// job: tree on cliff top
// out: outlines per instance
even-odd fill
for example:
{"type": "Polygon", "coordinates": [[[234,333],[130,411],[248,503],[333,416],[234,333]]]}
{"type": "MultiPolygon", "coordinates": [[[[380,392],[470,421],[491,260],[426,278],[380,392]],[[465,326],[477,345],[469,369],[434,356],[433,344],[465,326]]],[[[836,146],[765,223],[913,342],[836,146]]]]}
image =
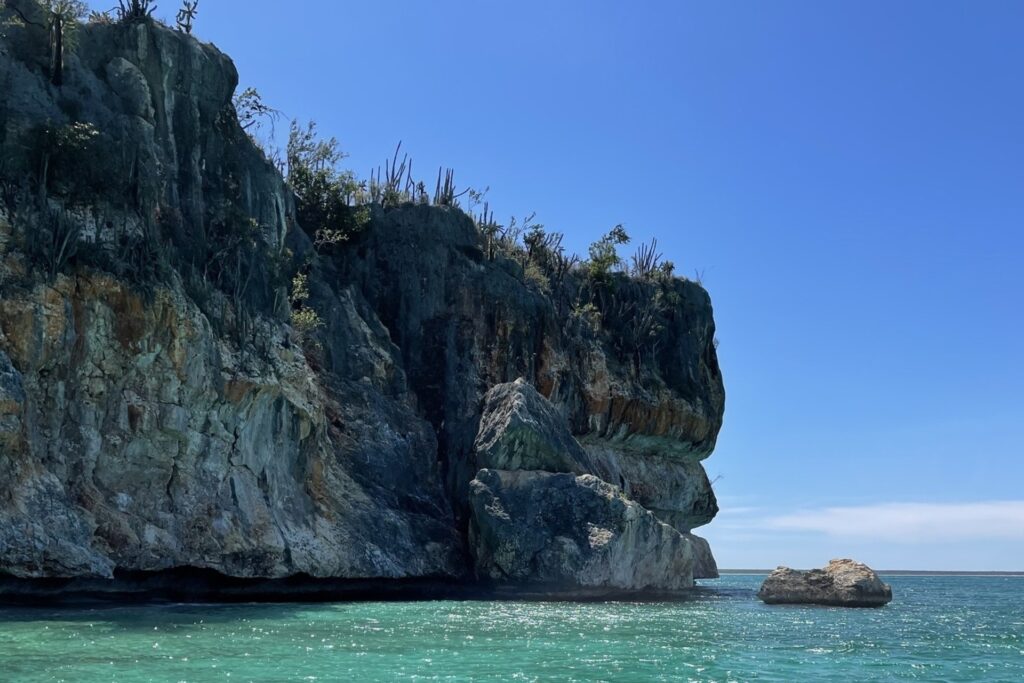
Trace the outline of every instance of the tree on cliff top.
{"type": "Polygon", "coordinates": [[[622,261],[617,252],[617,246],[629,243],[630,238],[622,224],[618,224],[598,240],[591,244],[589,248],[589,260],[585,263],[589,276],[596,281],[606,281],[614,269],[621,265],[622,261]]]}
{"type": "Polygon", "coordinates": [[[358,210],[353,206],[364,202],[365,188],[352,171],[340,169],[339,164],[346,156],[341,150],[336,138],[322,139],[318,137],[315,122],[310,122],[304,127],[292,121],[286,151],[287,181],[297,196],[298,221],[306,228],[313,231],[318,245],[334,244],[343,241],[363,227],[368,219],[366,209],[358,210]]]}

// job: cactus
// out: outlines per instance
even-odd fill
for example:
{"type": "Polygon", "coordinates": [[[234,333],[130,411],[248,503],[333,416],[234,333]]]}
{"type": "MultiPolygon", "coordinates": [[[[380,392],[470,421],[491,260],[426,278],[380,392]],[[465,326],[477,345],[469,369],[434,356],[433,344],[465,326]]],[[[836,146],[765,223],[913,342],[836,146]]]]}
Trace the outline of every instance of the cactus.
{"type": "Polygon", "coordinates": [[[458,199],[470,191],[468,188],[456,194],[456,188],[454,180],[454,170],[450,168],[449,169],[439,168],[438,176],[434,198],[434,205],[441,206],[459,207],[458,199]]]}
{"type": "Polygon", "coordinates": [[[631,272],[632,276],[641,279],[652,279],[655,274],[659,269],[662,261],[662,254],[657,252],[657,240],[653,238],[650,244],[642,243],[639,247],[637,251],[632,257],[632,267],[631,272]]]}
{"type": "Polygon", "coordinates": [[[178,30],[188,34],[192,33],[193,24],[196,16],[199,0],[184,0],[183,6],[178,12],[176,19],[178,30]]]}
{"type": "Polygon", "coordinates": [[[51,83],[57,86],[63,85],[64,55],[72,49],[78,22],[86,16],[88,8],[83,0],[43,0],[24,8],[12,3],[4,2],[4,8],[13,12],[25,25],[46,31],[49,37],[49,72],[51,83]],[[38,16],[40,12],[44,13],[45,19],[38,16]]]}

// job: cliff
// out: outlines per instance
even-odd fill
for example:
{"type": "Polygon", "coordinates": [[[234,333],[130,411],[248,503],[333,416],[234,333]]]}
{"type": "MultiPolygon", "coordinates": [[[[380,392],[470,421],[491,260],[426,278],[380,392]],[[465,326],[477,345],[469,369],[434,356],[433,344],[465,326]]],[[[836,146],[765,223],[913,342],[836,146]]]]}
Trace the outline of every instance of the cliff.
{"type": "Polygon", "coordinates": [[[0,49],[0,538],[0,573],[24,579],[137,577],[152,572],[209,570],[222,577],[357,580],[432,580],[573,589],[676,590],[716,571],[706,544],[689,532],[714,518],[718,507],[701,463],[713,450],[725,406],[710,299],[700,285],[679,279],[645,280],[612,274],[595,313],[578,305],[595,287],[578,268],[553,283],[537,283],[514,255],[498,251],[473,220],[456,207],[371,204],[368,225],[339,245],[318,249],[311,238],[321,226],[299,224],[291,189],[242,129],[231,101],[238,78],[231,61],[213,47],[149,21],[80,27],[59,87],[46,76],[46,32],[0,15],[5,22],[0,49]],[[321,323],[300,335],[289,323],[289,284],[299,271],[308,277],[307,305],[321,323]],[[642,310],[654,321],[643,341],[628,339],[642,310]],[[654,299],[670,302],[652,312],[644,307],[654,299]]]}

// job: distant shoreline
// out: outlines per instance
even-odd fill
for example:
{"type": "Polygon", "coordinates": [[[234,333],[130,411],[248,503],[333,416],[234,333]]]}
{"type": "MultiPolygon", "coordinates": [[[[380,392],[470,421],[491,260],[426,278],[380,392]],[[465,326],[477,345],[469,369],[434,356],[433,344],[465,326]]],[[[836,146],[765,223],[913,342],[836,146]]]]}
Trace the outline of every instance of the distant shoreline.
{"type": "MultiPolygon", "coordinates": [[[[1024,571],[973,571],[965,570],[961,571],[921,570],[877,570],[878,575],[903,576],[968,576],[991,577],[1024,577],[1024,571]]],[[[771,573],[772,569],[720,569],[719,573],[723,575],[754,575],[771,573]]]]}

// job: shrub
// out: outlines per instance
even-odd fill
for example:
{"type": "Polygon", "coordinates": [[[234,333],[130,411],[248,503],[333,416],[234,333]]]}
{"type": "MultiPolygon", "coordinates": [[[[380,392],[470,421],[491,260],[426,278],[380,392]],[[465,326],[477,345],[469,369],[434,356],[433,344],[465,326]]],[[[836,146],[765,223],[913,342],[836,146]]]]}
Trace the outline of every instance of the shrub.
{"type": "Polygon", "coordinates": [[[454,180],[454,169],[439,168],[438,175],[434,197],[434,203],[436,206],[455,207],[459,207],[459,199],[470,191],[469,188],[460,192],[456,192],[456,186],[454,180]]]}
{"type": "Polygon", "coordinates": [[[524,268],[524,276],[526,281],[533,284],[540,291],[548,294],[551,290],[551,282],[542,268],[536,262],[528,261],[524,268]]]}
{"type": "Polygon", "coordinates": [[[317,311],[307,305],[310,294],[308,286],[308,278],[305,274],[299,273],[293,278],[290,299],[292,305],[291,322],[293,328],[304,341],[311,333],[324,324],[317,311]]]}
{"type": "Polygon", "coordinates": [[[136,21],[150,19],[157,6],[153,4],[152,0],[118,0],[118,6],[115,10],[119,21],[126,22],[136,21]]]}
{"type": "Polygon", "coordinates": [[[621,259],[618,254],[617,246],[629,243],[630,239],[623,226],[619,224],[589,247],[589,259],[586,264],[587,273],[594,281],[607,282],[612,272],[621,265],[621,259]]]}
{"type": "Polygon", "coordinates": [[[90,12],[87,20],[89,24],[102,25],[108,25],[113,23],[113,19],[109,12],[94,10],[90,12]]]}
{"type": "Polygon", "coordinates": [[[339,164],[346,156],[340,149],[336,138],[324,140],[318,137],[315,123],[311,122],[304,127],[293,121],[291,125],[287,149],[287,181],[297,196],[298,220],[308,229],[313,229],[319,242],[333,244],[347,239],[364,228],[369,217],[368,211],[354,211],[353,204],[362,203],[365,198],[365,189],[352,172],[340,169],[339,164]]]}
{"type": "Polygon", "coordinates": [[[24,196],[14,216],[15,228],[22,241],[25,251],[34,262],[43,268],[51,280],[62,271],[68,262],[77,253],[80,234],[80,223],[66,211],[52,208],[46,205],[41,208],[24,196]]]}
{"type": "Polygon", "coordinates": [[[396,148],[393,158],[385,161],[383,172],[380,167],[371,172],[369,187],[369,198],[371,202],[379,203],[383,207],[395,206],[405,203],[411,203],[422,199],[425,194],[425,186],[421,183],[417,183],[412,177],[412,161],[406,153],[400,162],[398,158],[401,148],[401,141],[396,148]]]}
{"type": "Polygon", "coordinates": [[[27,153],[22,158],[22,162],[29,165],[23,172],[33,179],[40,206],[44,204],[51,188],[59,181],[66,193],[72,194],[95,175],[90,168],[101,161],[94,153],[93,147],[99,137],[99,131],[90,124],[82,122],[61,126],[48,122],[32,127],[22,139],[27,153]]]}
{"type": "Polygon", "coordinates": [[[242,129],[251,136],[267,122],[272,126],[282,113],[263,102],[262,96],[256,88],[248,87],[232,99],[238,121],[242,129]]]}
{"type": "Polygon", "coordinates": [[[577,301],[572,307],[570,321],[580,321],[592,334],[596,334],[600,331],[602,323],[602,317],[600,312],[592,302],[585,303],[577,301]]]}

